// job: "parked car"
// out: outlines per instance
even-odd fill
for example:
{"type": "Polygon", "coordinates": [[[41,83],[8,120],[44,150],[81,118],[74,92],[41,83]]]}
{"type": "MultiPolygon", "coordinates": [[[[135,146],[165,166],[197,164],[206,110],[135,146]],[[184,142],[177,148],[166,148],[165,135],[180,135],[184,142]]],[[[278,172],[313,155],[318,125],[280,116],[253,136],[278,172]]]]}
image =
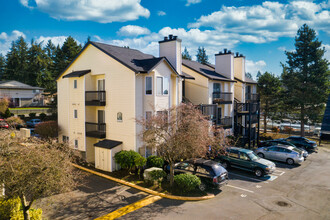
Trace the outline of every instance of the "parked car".
{"type": "Polygon", "coordinates": [[[3,119],[0,119],[0,128],[3,128],[8,129],[9,127],[8,123],[3,119]]]}
{"type": "Polygon", "coordinates": [[[221,162],[222,166],[225,168],[233,167],[244,170],[248,171],[252,171],[257,177],[261,177],[265,175],[266,174],[270,174],[274,172],[276,168],[275,164],[269,160],[263,159],[259,157],[251,150],[235,147],[231,147],[226,149],[226,153],[224,154],[219,155],[213,160],[221,162]]]}
{"type": "Polygon", "coordinates": [[[262,158],[266,158],[272,160],[280,161],[288,163],[289,165],[298,164],[302,163],[304,160],[304,158],[301,150],[300,153],[297,148],[292,146],[284,145],[274,145],[276,146],[265,147],[261,147],[255,150],[255,152],[258,156],[262,158]]]}
{"type": "Polygon", "coordinates": [[[289,142],[300,148],[302,148],[308,151],[317,151],[317,145],[315,141],[312,141],[304,137],[296,136],[292,136],[285,139],[289,142]]]}
{"type": "Polygon", "coordinates": [[[308,153],[305,149],[301,148],[298,147],[291,143],[287,141],[283,138],[279,139],[277,139],[265,141],[261,141],[258,146],[259,147],[267,147],[279,145],[284,145],[291,146],[297,149],[294,150],[296,151],[303,154],[304,159],[306,160],[309,154],[308,153]]]}
{"type": "Polygon", "coordinates": [[[41,120],[39,119],[32,119],[26,122],[27,127],[31,127],[34,128],[37,124],[41,123],[41,120]]]}
{"type": "MultiPolygon", "coordinates": [[[[186,161],[180,162],[175,164],[174,171],[175,174],[186,173],[194,174],[200,178],[202,183],[199,187],[200,190],[203,191],[205,190],[207,186],[210,186],[218,188],[228,183],[228,173],[226,169],[221,166],[222,165],[212,160],[198,159],[191,159],[186,161]]],[[[166,171],[169,172],[170,168],[171,167],[167,166],[166,171]]]]}

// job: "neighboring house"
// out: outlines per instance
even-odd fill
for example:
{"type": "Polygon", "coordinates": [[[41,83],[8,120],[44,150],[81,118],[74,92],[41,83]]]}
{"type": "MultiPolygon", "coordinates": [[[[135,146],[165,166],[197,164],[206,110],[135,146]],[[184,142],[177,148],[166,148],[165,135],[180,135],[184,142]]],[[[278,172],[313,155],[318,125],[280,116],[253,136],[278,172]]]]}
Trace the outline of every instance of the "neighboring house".
{"type": "Polygon", "coordinates": [[[0,81],[0,98],[8,98],[10,101],[10,107],[23,107],[38,106],[42,106],[44,105],[43,100],[43,96],[42,94],[44,89],[39,87],[35,87],[13,80],[8,80],[6,81],[0,81]]]}
{"type": "Polygon", "coordinates": [[[147,118],[154,113],[167,113],[163,111],[182,102],[182,94],[180,70],[181,63],[175,63],[175,59],[181,59],[181,40],[173,38],[160,42],[160,58],[131,49],[93,42],[88,42],[79,54],[57,79],[58,121],[61,131],[59,135],[60,140],[67,141],[83,154],[86,160],[95,164],[97,168],[109,171],[115,171],[114,154],[121,150],[134,150],[145,156],[153,154],[153,149],[144,149],[140,135],[142,128],[135,120],[143,117],[147,118]]]}
{"type": "Polygon", "coordinates": [[[320,139],[323,140],[330,140],[330,95],[329,93],[328,99],[326,105],[326,107],[322,122],[322,124],[320,134],[320,139]]]}
{"type": "MultiPolygon", "coordinates": [[[[112,171],[116,169],[114,158],[115,153],[121,150],[135,150],[145,157],[156,153],[154,149],[144,149],[140,134],[143,128],[135,120],[142,118],[148,119],[152,114],[166,114],[171,107],[178,105],[183,101],[192,103],[199,106],[204,114],[209,116],[214,124],[228,129],[229,133],[233,133],[237,123],[234,118],[238,118],[234,106],[238,103],[250,103],[246,98],[250,95],[245,95],[246,87],[255,85],[255,81],[249,81],[239,76],[236,72],[245,73],[245,59],[237,58],[231,53],[220,53],[216,55],[216,65],[204,65],[194,61],[182,60],[181,47],[181,40],[175,36],[170,35],[159,42],[159,57],[145,54],[137,50],[94,42],[88,42],[79,54],[57,78],[58,122],[61,129],[59,140],[68,142],[76,149],[81,152],[85,159],[89,162],[95,163],[96,168],[108,171],[112,171]],[[238,80],[242,80],[242,100],[236,98],[235,90],[238,80]],[[235,62],[240,59],[242,63],[242,70],[235,66],[235,62]]],[[[239,131],[246,135],[246,128],[239,131]]],[[[253,86],[248,91],[255,91],[253,86]]]]}

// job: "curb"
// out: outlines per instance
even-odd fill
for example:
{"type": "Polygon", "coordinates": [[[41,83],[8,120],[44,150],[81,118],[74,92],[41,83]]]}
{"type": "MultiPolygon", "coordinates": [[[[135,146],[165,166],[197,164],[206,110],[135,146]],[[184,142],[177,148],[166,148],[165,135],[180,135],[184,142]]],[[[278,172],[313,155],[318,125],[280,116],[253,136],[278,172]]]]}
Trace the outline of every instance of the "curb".
{"type": "Polygon", "coordinates": [[[191,197],[177,196],[169,195],[162,193],[146,188],[142,187],[132,183],[116,178],[112,177],[96,171],[77,165],[72,163],[73,166],[77,168],[85,171],[102,177],[116,182],[145,192],[152,195],[159,196],[164,198],[176,200],[193,201],[199,201],[204,200],[211,199],[215,197],[214,195],[205,196],[201,197],[191,197]]]}

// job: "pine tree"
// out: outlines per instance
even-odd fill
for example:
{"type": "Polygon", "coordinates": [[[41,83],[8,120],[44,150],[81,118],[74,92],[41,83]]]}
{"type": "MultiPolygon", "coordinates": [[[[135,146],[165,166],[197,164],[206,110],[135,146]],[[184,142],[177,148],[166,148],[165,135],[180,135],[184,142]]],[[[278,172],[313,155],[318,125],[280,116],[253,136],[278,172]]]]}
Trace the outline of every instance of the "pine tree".
{"type": "Polygon", "coordinates": [[[201,63],[202,64],[207,64],[208,62],[208,56],[206,55],[206,51],[204,47],[200,48],[202,47],[199,47],[197,53],[196,58],[197,56],[197,62],[201,63]]]}
{"type": "Polygon", "coordinates": [[[47,66],[47,60],[48,62],[47,56],[44,49],[42,47],[42,43],[37,43],[32,40],[31,43],[31,47],[29,48],[28,55],[28,65],[29,63],[28,69],[26,83],[30,85],[35,86],[45,87],[44,78],[46,77],[44,76],[47,66]]]}
{"type": "Polygon", "coordinates": [[[182,58],[184,59],[191,60],[192,59],[191,56],[190,56],[188,51],[186,47],[185,46],[184,52],[182,54],[182,58]]]}
{"type": "Polygon", "coordinates": [[[248,72],[246,72],[245,75],[246,78],[253,79],[252,74],[248,72]]]}
{"type": "Polygon", "coordinates": [[[6,63],[6,69],[4,74],[3,79],[10,80],[16,80],[23,83],[26,83],[28,77],[25,75],[27,75],[28,67],[28,46],[23,37],[19,37],[16,41],[13,41],[10,50],[7,54],[6,63]]]}
{"type": "Polygon", "coordinates": [[[280,104],[281,84],[280,78],[275,76],[276,75],[266,72],[265,73],[259,76],[258,79],[258,84],[257,84],[259,95],[260,93],[261,104],[261,108],[263,112],[264,118],[264,133],[268,132],[267,131],[267,119],[270,115],[270,113],[276,113],[278,108],[280,104]]]}
{"type": "Polygon", "coordinates": [[[1,81],[5,71],[6,61],[5,57],[0,53],[0,81],[1,81]]]}
{"type": "Polygon", "coordinates": [[[286,64],[282,64],[283,68],[282,79],[285,90],[285,102],[292,111],[298,111],[300,115],[301,127],[301,136],[305,135],[304,125],[308,119],[314,118],[321,113],[329,93],[329,71],[328,67],[329,63],[324,57],[325,49],[321,47],[322,42],[317,39],[315,31],[305,24],[298,30],[295,40],[295,51],[291,52],[286,51],[287,60],[286,64]]]}

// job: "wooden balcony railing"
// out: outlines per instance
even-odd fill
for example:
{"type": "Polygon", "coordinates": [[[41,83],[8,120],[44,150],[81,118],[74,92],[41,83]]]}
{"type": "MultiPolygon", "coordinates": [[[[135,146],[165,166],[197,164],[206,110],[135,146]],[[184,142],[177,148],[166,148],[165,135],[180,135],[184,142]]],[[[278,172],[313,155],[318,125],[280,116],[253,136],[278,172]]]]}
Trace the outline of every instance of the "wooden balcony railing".
{"type": "Polygon", "coordinates": [[[232,102],[232,100],[233,94],[229,92],[213,92],[212,96],[213,104],[231,104],[232,102]]]}

